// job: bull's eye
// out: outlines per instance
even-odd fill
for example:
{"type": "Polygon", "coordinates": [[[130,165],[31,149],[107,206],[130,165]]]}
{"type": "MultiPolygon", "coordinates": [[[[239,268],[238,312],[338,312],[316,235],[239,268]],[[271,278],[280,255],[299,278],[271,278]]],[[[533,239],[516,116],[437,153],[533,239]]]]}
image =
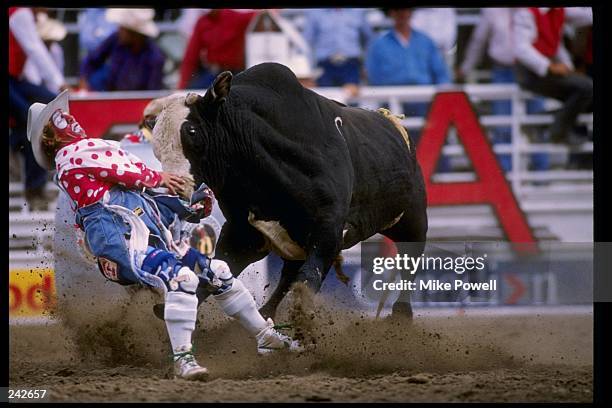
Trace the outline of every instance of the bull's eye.
{"type": "Polygon", "coordinates": [[[194,126],[189,126],[188,130],[188,134],[191,136],[195,136],[196,134],[196,130],[194,126]]]}

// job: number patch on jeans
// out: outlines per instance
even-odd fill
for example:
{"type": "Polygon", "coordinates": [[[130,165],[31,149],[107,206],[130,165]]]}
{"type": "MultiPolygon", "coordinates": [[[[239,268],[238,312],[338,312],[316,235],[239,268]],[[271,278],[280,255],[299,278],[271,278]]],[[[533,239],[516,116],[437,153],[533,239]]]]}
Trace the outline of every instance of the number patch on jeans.
{"type": "Polygon", "coordinates": [[[105,258],[99,257],[99,263],[100,269],[104,276],[108,279],[112,281],[119,281],[118,274],[118,268],[117,263],[105,258]]]}

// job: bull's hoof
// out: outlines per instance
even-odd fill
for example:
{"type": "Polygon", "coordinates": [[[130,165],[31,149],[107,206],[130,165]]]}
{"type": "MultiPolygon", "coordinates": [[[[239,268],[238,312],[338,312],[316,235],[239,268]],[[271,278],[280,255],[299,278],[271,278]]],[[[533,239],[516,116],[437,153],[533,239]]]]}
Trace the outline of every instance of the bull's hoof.
{"type": "Polygon", "coordinates": [[[405,302],[396,302],[392,307],[392,312],[390,317],[394,319],[403,320],[408,322],[412,322],[413,318],[413,313],[412,308],[410,304],[405,302]]]}
{"type": "Polygon", "coordinates": [[[303,282],[310,289],[315,293],[317,293],[321,287],[322,283],[321,275],[315,271],[305,272],[300,273],[297,277],[296,282],[303,282]]]}

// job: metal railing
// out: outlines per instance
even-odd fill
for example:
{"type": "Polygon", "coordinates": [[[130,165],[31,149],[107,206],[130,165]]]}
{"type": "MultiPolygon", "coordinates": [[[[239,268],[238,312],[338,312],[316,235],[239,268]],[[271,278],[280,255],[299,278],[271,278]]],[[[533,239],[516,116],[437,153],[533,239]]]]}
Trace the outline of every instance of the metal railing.
{"type": "MultiPolygon", "coordinates": [[[[472,103],[478,103],[505,100],[511,101],[511,114],[505,115],[484,114],[479,117],[480,124],[487,130],[502,126],[511,128],[511,142],[507,144],[494,144],[493,149],[496,154],[510,154],[512,166],[506,177],[511,182],[514,193],[520,198],[526,193],[534,190],[528,185],[534,181],[561,182],[585,182],[592,185],[593,174],[592,170],[559,170],[527,171],[527,156],[534,153],[560,154],[577,153],[592,153],[593,145],[591,141],[575,147],[546,143],[531,143],[527,138],[526,129],[550,124],[553,120],[553,114],[528,114],[526,110],[526,101],[537,96],[525,91],[515,84],[467,84],[469,85],[426,86],[362,87],[358,98],[349,98],[340,88],[319,88],[314,90],[325,96],[346,103],[353,103],[364,108],[375,109],[386,104],[393,113],[401,113],[403,102],[431,102],[436,93],[441,91],[462,90],[466,92],[472,103]]],[[[448,173],[437,175],[437,181],[473,181],[473,173],[448,173]]],[[[450,144],[443,147],[443,154],[447,156],[465,156],[464,150],[460,144],[450,144]]],[[[419,129],[424,126],[426,118],[420,117],[403,119],[403,124],[409,129],[419,129]]],[[[578,123],[592,129],[593,121],[593,114],[581,114],[578,118],[578,123]]],[[[559,187],[563,188],[563,184],[549,186],[549,190],[556,191],[559,187]]],[[[558,102],[550,100],[549,105],[558,106],[558,102]]]]}

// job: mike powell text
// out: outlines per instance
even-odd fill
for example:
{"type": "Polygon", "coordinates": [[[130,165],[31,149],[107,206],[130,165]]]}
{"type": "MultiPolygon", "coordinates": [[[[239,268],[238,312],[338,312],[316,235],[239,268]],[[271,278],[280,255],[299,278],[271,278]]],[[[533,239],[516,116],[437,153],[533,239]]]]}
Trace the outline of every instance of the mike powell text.
{"type": "Polygon", "coordinates": [[[380,280],[374,280],[372,284],[374,289],[378,291],[397,290],[405,290],[414,291],[418,290],[437,291],[454,291],[459,290],[482,291],[493,291],[497,290],[497,283],[496,279],[492,279],[486,282],[467,282],[460,280],[456,280],[452,283],[438,280],[422,280],[417,282],[406,280],[401,280],[398,282],[385,282],[379,279],[380,280]]]}

